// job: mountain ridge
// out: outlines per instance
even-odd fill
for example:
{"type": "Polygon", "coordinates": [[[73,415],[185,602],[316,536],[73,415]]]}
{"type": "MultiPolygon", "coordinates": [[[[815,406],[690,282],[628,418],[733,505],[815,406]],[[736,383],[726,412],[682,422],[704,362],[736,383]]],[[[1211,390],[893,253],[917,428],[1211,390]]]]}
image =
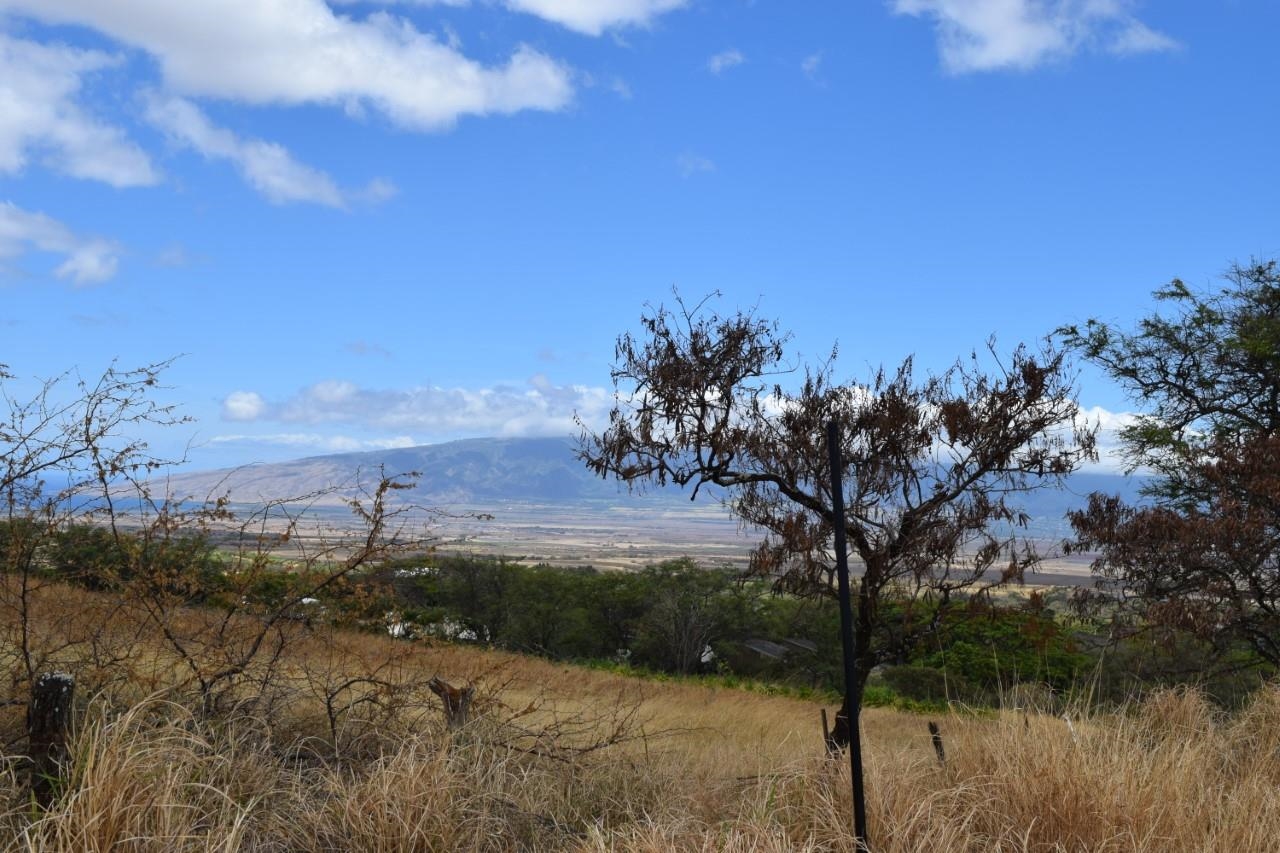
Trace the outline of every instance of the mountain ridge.
{"type": "MultiPolygon", "coordinates": [[[[594,475],[576,457],[577,442],[566,438],[469,438],[449,442],[392,449],[316,455],[288,461],[171,475],[167,487],[179,495],[214,497],[227,493],[233,502],[244,503],[313,494],[337,486],[328,503],[344,503],[358,477],[371,486],[372,472],[383,471],[389,476],[418,472],[417,483],[404,496],[417,502],[480,507],[508,503],[570,505],[581,502],[660,506],[665,511],[688,501],[689,490],[674,486],[644,488],[641,501],[621,483],[594,475]]],[[[1142,478],[1099,472],[1081,472],[1068,477],[1062,489],[1040,489],[1018,496],[1018,501],[1035,520],[1062,519],[1068,510],[1083,507],[1090,492],[1117,493],[1130,500],[1137,499],[1142,478]]]]}
{"type": "MultiPolygon", "coordinates": [[[[416,484],[404,494],[418,502],[457,504],[481,504],[494,502],[567,503],[582,501],[611,501],[627,494],[626,487],[594,475],[574,457],[575,443],[567,438],[471,438],[442,443],[392,449],[317,455],[276,463],[257,463],[238,467],[175,474],[168,478],[169,491],[183,495],[213,497],[227,492],[233,502],[250,502],[310,494],[334,487],[333,499],[321,503],[341,503],[358,479],[371,486],[372,471],[397,476],[417,472],[416,484]]],[[[665,501],[677,498],[676,490],[653,490],[665,501]]]]}

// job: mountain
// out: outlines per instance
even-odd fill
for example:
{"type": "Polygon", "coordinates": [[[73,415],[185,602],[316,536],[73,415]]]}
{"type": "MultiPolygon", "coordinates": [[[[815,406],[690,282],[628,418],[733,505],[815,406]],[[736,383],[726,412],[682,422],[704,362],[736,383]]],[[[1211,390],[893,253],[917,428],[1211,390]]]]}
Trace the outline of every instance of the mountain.
{"type": "MultiPolygon", "coordinates": [[[[359,473],[367,484],[376,478],[380,467],[389,475],[417,471],[420,475],[415,488],[405,496],[421,504],[479,508],[507,504],[556,505],[566,509],[581,503],[640,504],[622,485],[595,476],[576,458],[574,441],[560,438],[477,438],[432,445],[377,451],[316,456],[287,462],[171,476],[168,486],[174,494],[199,498],[229,492],[234,503],[246,503],[310,493],[331,486],[351,483],[359,473]]],[[[1060,524],[1066,511],[1083,506],[1092,491],[1120,494],[1130,500],[1137,499],[1140,479],[1094,472],[1073,474],[1063,489],[1042,489],[1018,499],[1037,523],[1060,524]]],[[[688,490],[671,487],[646,491],[643,504],[666,512],[688,502],[688,490]]],[[[341,502],[341,492],[328,503],[341,502]]]]}
{"type": "MultiPolygon", "coordinates": [[[[178,495],[200,498],[229,492],[233,502],[242,503],[306,494],[332,486],[350,485],[358,475],[367,485],[375,481],[380,469],[391,475],[418,472],[417,486],[405,496],[421,504],[479,507],[497,503],[572,504],[587,501],[617,501],[627,495],[625,487],[593,475],[575,456],[575,445],[571,440],[555,438],[483,438],[388,450],[318,456],[280,463],[244,466],[240,468],[172,475],[168,483],[170,491],[178,495]]],[[[672,500],[680,498],[679,490],[655,490],[655,495],[672,500]]],[[[344,492],[341,488],[329,503],[339,503],[344,492]]]]}

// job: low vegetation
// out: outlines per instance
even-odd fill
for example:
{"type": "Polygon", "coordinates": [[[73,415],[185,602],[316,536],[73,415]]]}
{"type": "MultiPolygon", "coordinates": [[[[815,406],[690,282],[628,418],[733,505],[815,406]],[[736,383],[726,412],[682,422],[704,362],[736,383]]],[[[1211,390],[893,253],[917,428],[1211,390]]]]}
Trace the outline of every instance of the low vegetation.
{"type": "MultiPolygon", "coordinates": [[[[198,694],[182,687],[181,664],[166,645],[149,638],[102,594],[62,586],[42,589],[33,603],[34,633],[43,639],[96,637],[97,658],[79,651],[47,661],[75,672],[80,680],[76,729],[59,795],[46,809],[30,804],[22,760],[11,754],[0,777],[6,808],[0,818],[0,848],[33,850],[842,850],[850,847],[847,763],[826,758],[814,702],[693,683],[647,681],[499,651],[357,633],[301,632],[276,664],[269,686],[212,716],[199,714],[198,694]],[[474,715],[467,725],[451,731],[427,682],[433,675],[478,687],[474,715]]],[[[1265,687],[1237,712],[1226,713],[1192,690],[1162,691],[1107,714],[1072,707],[1065,718],[1030,705],[977,714],[960,709],[929,717],[871,708],[864,717],[872,840],[883,851],[1270,850],[1280,830],[1280,690],[1265,687]],[[940,763],[930,743],[925,719],[940,722],[947,759],[940,763]]],[[[22,707],[7,707],[2,732],[11,749],[22,740],[22,707]]]]}

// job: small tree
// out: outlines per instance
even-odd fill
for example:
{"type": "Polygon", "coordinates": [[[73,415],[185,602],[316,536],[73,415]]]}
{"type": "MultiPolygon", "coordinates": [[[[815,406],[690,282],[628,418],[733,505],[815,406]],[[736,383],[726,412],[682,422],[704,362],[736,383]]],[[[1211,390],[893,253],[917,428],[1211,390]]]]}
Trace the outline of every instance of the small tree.
{"type": "Polygon", "coordinates": [[[713,643],[719,640],[726,626],[726,589],[732,581],[717,572],[700,568],[690,560],[678,560],[647,568],[643,574],[653,591],[648,610],[638,625],[637,659],[677,673],[689,674],[710,661],[709,653],[713,643]]]}
{"type": "Polygon", "coordinates": [[[15,377],[0,364],[0,502],[0,569],[6,576],[0,584],[0,629],[9,635],[4,647],[15,650],[15,660],[9,662],[14,681],[30,684],[47,657],[59,649],[33,637],[32,599],[44,582],[38,570],[41,553],[69,524],[110,512],[110,502],[102,500],[105,485],[120,477],[144,478],[164,465],[137,435],[150,427],[176,425],[184,421],[172,407],[155,399],[161,373],[171,364],[165,361],[126,371],[113,365],[96,377],[87,379],[73,371],[40,382],[25,396],[8,387],[15,377]]]}
{"type": "Polygon", "coordinates": [[[1137,403],[1151,408],[1120,433],[1130,470],[1145,468],[1155,474],[1146,490],[1152,502],[1142,507],[1127,506],[1117,498],[1094,494],[1087,508],[1070,515],[1079,548],[1098,551],[1093,567],[1103,594],[1123,597],[1142,624],[1190,630],[1223,653],[1243,642],[1272,666],[1280,666],[1280,269],[1273,260],[1229,269],[1226,287],[1214,294],[1197,294],[1177,279],[1154,296],[1174,309],[1171,315],[1152,314],[1130,333],[1096,320],[1059,330],[1067,345],[1104,368],[1137,403]]]}
{"type": "MultiPolygon", "coordinates": [[[[1003,362],[990,349],[994,366],[986,371],[976,353],[939,374],[917,379],[909,358],[894,372],[879,371],[867,383],[837,384],[832,379],[835,356],[806,371],[799,390],[788,390],[771,378],[791,369],[784,358],[788,336],[750,312],[721,317],[701,303],[691,308],[677,297],[677,309],[656,308],[642,317],[643,337],[624,334],[618,340],[613,378],[620,398],[603,433],[583,431],[578,454],[593,471],[635,485],[689,485],[695,499],[704,486],[716,487],[743,524],[765,534],[750,563],[755,572],[774,578],[779,588],[810,595],[833,595],[833,513],[825,426],[833,419],[841,423],[845,516],[850,546],[863,567],[855,592],[855,652],[860,696],[872,667],[901,659],[934,630],[960,590],[981,591],[1020,578],[1040,557],[1016,531],[1030,520],[1012,500],[1017,494],[1059,481],[1094,453],[1094,430],[1077,422],[1078,408],[1062,354],[1046,344],[1039,352],[1020,346],[1003,362]]],[[[837,717],[836,739],[848,743],[846,708],[837,717]]]]}
{"type": "Polygon", "coordinates": [[[188,512],[175,499],[151,502],[148,483],[132,483],[142,513],[132,516],[112,514],[108,522],[121,550],[128,554],[127,583],[120,585],[125,604],[161,637],[188,676],[175,686],[197,688],[202,711],[209,715],[243,699],[246,685],[256,701],[270,702],[267,687],[277,679],[286,648],[311,631],[307,606],[352,583],[363,572],[396,555],[426,550],[435,542],[425,527],[431,511],[395,499],[396,493],[413,487],[417,473],[389,476],[381,469],[373,484],[356,479],[355,494],[345,501],[359,524],[353,533],[327,533],[313,515],[317,499],[348,490],[352,484],[337,484],[307,496],[270,500],[236,516],[222,497],[188,512]],[[226,567],[216,573],[216,586],[191,558],[191,544],[216,531],[224,541],[226,567]],[[266,583],[287,574],[288,582],[274,595],[258,595],[266,583]],[[205,606],[216,591],[220,607],[205,606]]]}
{"type": "Polygon", "coordinates": [[[37,672],[53,661],[64,666],[78,649],[89,648],[94,658],[122,665],[129,655],[100,649],[107,625],[100,623],[89,636],[50,629],[52,619],[33,619],[41,587],[53,581],[71,581],[116,595],[121,615],[161,641],[177,660],[156,665],[167,673],[186,671],[175,688],[195,687],[206,712],[218,709],[276,677],[284,649],[309,629],[297,616],[302,603],[353,583],[365,571],[396,553],[421,551],[433,543],[426,529],[433,512],[395,499],[416,474],[389,476],[380,471],[375,483],[338,484],[307,496],[272,500],[236,514],[225,495],[194,502],[154,493],[156,475],[170,463],[153,456],[138,435],[149,428],[178,425],[186,420],[155,398],[167,361],[132,370],[109,369],[92,381],[71,372],[40,383],[26,397],[5,387],[14,377],[0,366],[0,636],[0,666],[10,670],[12,684],[32,683],[37,672]],[[358,522],[351,534],[309,533],[309,511],[320,498],[341,493],[358,522]],[[287,548],[292,573],[280,596],[257,594],[290,567],[278,556],[287,548]],[[224,551],[216,556],[210,542],[215,534],[224,551]]]}

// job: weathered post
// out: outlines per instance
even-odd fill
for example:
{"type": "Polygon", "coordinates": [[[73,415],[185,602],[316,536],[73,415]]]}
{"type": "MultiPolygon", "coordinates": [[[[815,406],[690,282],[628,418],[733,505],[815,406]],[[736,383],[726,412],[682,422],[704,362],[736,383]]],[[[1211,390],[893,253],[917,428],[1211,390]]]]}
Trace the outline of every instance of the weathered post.
{"type": "Polygon", "coordinates": [[[436,676],[428,682],[428,687],[441,699],[448,729],[452,731],[462,728],[466,724],[470,705],[474,696],[475,688],[472,684],[464,688],[456,688],[436,676]]]}
{"type": "Polygon", "coordinates": [[[927,725],[938,761],[941,766],[945,766],[946,762],[945,750],[939,726],[934,721],[929,721],[927,725]]]}
{"type": "Polygon", "coordinates": [[[61,777],[61,770],[67,754],[67,742],[72,716],[72,704],[75,682],[74,677],[66,673],[52,672],[39,675],[33,683],[27,717],[31,768],[30,787],[36,802],[43,807],[51,804],[61,777]]]}
{"type": "Polygon", "coordinates": [[[855,843],[858,850],[869,850],[860,737],[860,698],[857,694],[856,665],[853,635],[853,622],[847,552],[842,474],[843,467],[838,423],[834,420],[828,423],[828,446],[831,471],[832,507],[845,682],[845,704],[849,736],[855,843]]]}

